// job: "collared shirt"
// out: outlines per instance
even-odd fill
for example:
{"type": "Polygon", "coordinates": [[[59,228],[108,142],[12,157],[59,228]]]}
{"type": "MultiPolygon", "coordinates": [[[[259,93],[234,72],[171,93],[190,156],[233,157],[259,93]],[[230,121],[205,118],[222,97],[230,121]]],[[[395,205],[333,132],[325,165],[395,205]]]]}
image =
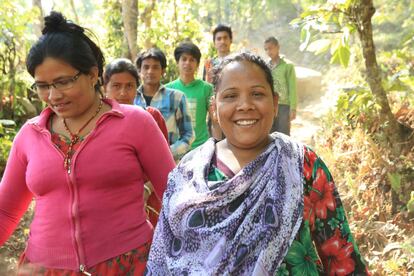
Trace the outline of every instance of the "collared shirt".
{"type": "MultiPolygon", "coordinates": [[[[190,146],[194,139],[194,135],[191,121],[191,117],[188,112],[186,96],[180,91],[168,88],[161,84],[159,89],[152,98],[150,106],[157,108],[162,114],[165,120],[167,126],[169,143],[170,143],[170,148],[175,160],[179,160],[186,152],[190,150],[190,146]]],[[[137,90],[137,95],[134,100],[134,104],[145,108],[147,105],[144,98],[143,85],[141,85],[137,90]]]]}
{"type": "Polygon", "coordinates": [[[274,87],[275,91],[279,94],[279,104],[289,105],[292,110],[296,110],[297,102],[296,79],[295,69],[293,64],[288,63],[281,57],[277,64],[272,64],[269,60],[269,67],[270,67],[274,83],[274,87]]]}

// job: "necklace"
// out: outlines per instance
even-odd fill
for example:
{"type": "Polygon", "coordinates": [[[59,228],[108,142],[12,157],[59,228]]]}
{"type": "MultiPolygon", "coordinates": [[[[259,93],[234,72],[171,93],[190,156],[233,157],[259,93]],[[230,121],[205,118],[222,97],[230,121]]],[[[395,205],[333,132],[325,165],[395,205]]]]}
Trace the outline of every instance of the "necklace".
{"type": "Polygon", "coordinates": [[[64,166],[66,170],[70,173],[70,169],[71,159],[73,155],[72,152],[74,145],[80,140],[80,136],[79,135],[84,128],[96,117],[102,108],[103,104],[103,100],[100,100],[100,103],[98,108],[96,111],[86,123],[78,130],[76,134],[73,134],[68,127],[65,119],[63,119],[63,122],[65,130],[70,134],[70,141],[68,149],[65,155],[64,162],[64,166]]]}

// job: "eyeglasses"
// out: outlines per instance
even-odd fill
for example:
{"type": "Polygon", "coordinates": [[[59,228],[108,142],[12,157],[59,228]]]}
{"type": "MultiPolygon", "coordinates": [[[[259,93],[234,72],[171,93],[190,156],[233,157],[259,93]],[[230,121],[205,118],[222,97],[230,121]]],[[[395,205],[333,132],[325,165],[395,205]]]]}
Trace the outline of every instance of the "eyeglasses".
{"type": "Polygon", "coordinates": [[[82,73],[83,72],[78,72],[75,76],[67,78],[64,78],[58,81],[54,82],[50,84],[44,83],[35,83],[30,87],[34,90],[41,94],[44,94],[49,92],[51,88],[52,87],[59,91],[66,90],[72,88],[77,79],[79,78],[82,73]]]}

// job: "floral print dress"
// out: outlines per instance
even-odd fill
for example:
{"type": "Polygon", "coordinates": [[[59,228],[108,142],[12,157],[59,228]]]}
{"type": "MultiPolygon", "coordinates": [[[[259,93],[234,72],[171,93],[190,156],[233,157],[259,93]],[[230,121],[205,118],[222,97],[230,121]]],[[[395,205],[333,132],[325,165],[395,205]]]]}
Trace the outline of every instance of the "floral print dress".
{"type": "MultiPolygon", "coordinates": [[[[322,160],[309,148],[304,146],[304,208],[302,224],[296,237],[289,249],[276,275],[280,276],[297,275],[370,275],[356,244],[351,234],[342,204],[331,175],[328,169],[322,160]]],[[[218,160],[214,160],[208,177],[210,181],[216,181],[231,177],[232,175],[228,168],[218,160]]]]}

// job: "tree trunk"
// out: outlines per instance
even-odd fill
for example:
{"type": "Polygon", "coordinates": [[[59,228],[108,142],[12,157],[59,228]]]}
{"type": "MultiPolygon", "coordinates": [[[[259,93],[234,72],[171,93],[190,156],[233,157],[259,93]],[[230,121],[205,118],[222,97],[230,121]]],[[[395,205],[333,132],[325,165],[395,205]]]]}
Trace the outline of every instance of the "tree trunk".
{"type": "Polygon", "coordinates": [[[38,22],[34,24],[34,28],[36,36],[39,37],[41,36],[41,32],[44,26],[44,21],[43,17],[44,17],[42,6],[42,1],[40,0],[32,0],[32,4],[34,8],[35,7],[39,10],[38,21],[38,22]]]}
{"type": "MultiPolygon", "coordinates": [[[[146,6],[142,14],[141,15],[141,20],[144,24],[145,28],[145,30],[149,30],[151,27],[152,12],[155,8],[156,0],[151,0],[151,3],[146,6]]],[[[151,48],[152,46],[151,40],[148,36],[144,43],[144,48],[147,49],[151,48]]]]}
{"type": "Polygon", "coordinates": [[[124,33],[127,44],[129,49],[128,53],[128,57],[132,60],[136,59],[137,53],[137,32],[138,10],[138,0],[122,0],[122,14],[123,22],[125,33],[124,33]]]}
{"type": "Polygon", "coordinates": [[[355,19],[359,36],[361,42],[366,69],[366,79],[374,96],[375,100],[380,105],[382,117],[380,119],[388,138],[388,144],[396,156],[400,156],[406,137],[405,132],[403,127],[396,119],[391,110],[387,96],[384,88],[382,85],[382,79],[379,67],[376,58],[375,47],[373,39],[371,19],[375,12],[372,0],[360,0],[355,1],[355,5],[351,7],[351,13],[355,19]]]}
{"type": "MultiPolygon", "coordinates": [[[[376,101],[379,105],[381,109],[381,122],[384,128],[384,131],[388,140],[386,145],[390,148],[392,153],[396,158],[403,154],[404,154],[405,149],[410,148],[413,141],[408,141],[408,136],[404,126],[399,123],[392,112],[389,103],[384,87],[382,85],[382,80],[380,70],[376,59],[375,46],[373,40],[371,19],[375,12],[372,0],[356,0],[354,6],[351,7],[351,13],[355,21],[361,42],[366,69],[366,78],[372,92],[376,101]]],[[[396,213],[400,204],[399,197],[396,191],[392,188],[391,193],[391,199],[392,213],[396,213]]]]}

